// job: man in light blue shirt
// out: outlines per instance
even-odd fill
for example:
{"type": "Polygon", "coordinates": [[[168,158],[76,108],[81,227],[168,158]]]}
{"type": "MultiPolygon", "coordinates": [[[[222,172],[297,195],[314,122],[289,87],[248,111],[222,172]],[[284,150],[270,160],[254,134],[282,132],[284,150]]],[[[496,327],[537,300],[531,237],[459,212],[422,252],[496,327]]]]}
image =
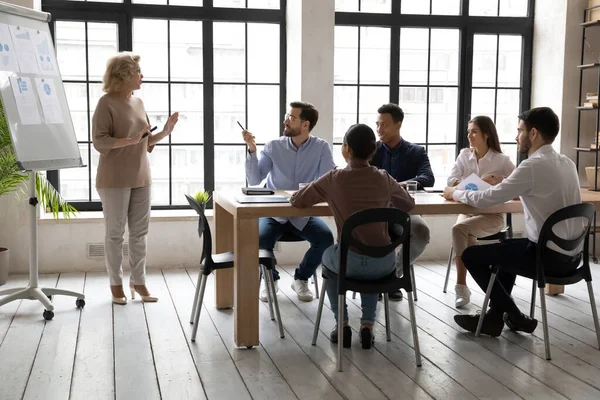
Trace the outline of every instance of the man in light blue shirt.
{"type": "MultiPolygon", "coordinates": [[[[256,146],[254,136],[246,130],[242,132],[244,140],[248,147],[248,155],[246,161],[246,176],[249,185],[259,185],[266,177],[266,187],[275,190],[297,190],[300,183],[308,183],[317,179],[335,167],[331,150],[327,141],[309,134],[318,121],[318,111],[312,104],[304,102],[292,102],[283,122],[284,126],[283,137],[266,143],[259,159],[256,153],[256,146]]],[[[301,301],[313,301],[313,294],[308,286],[308,280],[313,274],[321,262],[324,251],[333,244],[332,232],[322,219],[317,217],[296,217],[292,218],[259,218],[259,248],[272,251],[276,242],[286,233],[291,233],[309,242],[310,246],[294,275],[292,287],[301,301]]],[[[261,301],[267,301],[266,288],[260,294],[261,301]]],[[[273,275],[276,285],[280,275],[274,268],[273,275]]]]}

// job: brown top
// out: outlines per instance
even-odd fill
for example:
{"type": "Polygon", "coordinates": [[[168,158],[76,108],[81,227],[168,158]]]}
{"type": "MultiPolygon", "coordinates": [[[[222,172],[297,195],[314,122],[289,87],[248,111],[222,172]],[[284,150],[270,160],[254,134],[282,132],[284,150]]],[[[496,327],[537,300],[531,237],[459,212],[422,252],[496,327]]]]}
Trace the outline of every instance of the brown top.
{"type": "Polygon", "coordinates": [[[132,96],[128,99],[105,93],[99,100],[92,119],[92,139],[94,147],[100,154],[99,162],[96,179],[96,188],[131,188],[151,186],[151,174],[147,152],[151,152],[154,146],[149,146],[148,137],[144,138],[137,144],[119,148],[113,149],[115,139],[131,137],[140,133],[148,124],[147,115],[142,100],[137,97],[132,96]]]}
{"type": "MultiPolygon", "coordinates": [[[[387,207],[394,207],[407,212],[414,208],[414,200],[399,183],[384,170],[380,170],[371,166],[366,162],[351,161],[346,168],[332,170],[294,194],[290,200],[291,205],[301,208],[308,207],[321,202],[327,202],[333,212],[338,232],[338,242],[341,235],[341,229],[345,220],[354,213],[365,209],[387,207]]],[[[365,245],[376,246],[383,246],[391,243],[386,223],[376,223],[360,226],[355,230],[354,237],[365,245]]]]}

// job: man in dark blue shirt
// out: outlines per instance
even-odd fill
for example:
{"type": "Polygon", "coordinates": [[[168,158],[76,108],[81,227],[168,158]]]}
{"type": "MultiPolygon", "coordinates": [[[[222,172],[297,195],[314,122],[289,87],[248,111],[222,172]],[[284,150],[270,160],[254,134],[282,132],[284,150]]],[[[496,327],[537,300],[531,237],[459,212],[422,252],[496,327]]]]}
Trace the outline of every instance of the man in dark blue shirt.
{"type": "MultiPolygon", "coordinates": [[[[403,183],[409,180],[416,181],[419,189],[433,186],[435,181],[427,153],[423,147],[409,142],[401,137],[400,130],[404,117],[404,111],[396,104],[385,104],[378,109],[377,131],[379,138],[376,152],[370,163],[374,166],[387,171],[396,181],[403,183]]],[[[411,264],[421,255],[430,239],[430,231],[424,219],[418,215],[411,215],[411,235],[410,258],[411,264]]],[[[402,292],[389,293],[390,300],[402,300],[402,292]]],[[[396,265],[398,273],[402,271],[402,255],[401,250],[398,256],[396,265]]]]}

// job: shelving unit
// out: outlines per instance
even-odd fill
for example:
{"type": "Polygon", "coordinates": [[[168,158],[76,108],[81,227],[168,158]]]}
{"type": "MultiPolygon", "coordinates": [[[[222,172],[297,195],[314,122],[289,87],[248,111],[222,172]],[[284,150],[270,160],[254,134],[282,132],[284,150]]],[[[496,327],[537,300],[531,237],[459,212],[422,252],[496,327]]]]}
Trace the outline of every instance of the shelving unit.
{"type": "MultiPolygon", "coordinates": [[[[581,153],[594,153],[594,177],[593,181],[589,182],[589,190],[598,191],[600,188],[598,184],[599,148],[592,148],[590,143],[581,144],[582,125],[582,117],[589,115],[589,111],[595,111],[596,123],[593,139],[596,143],[596,147],[600,145],[600,141],[597,136],[600,132],[600,108],[596,107],[582,106],[583,94],[584,74],[590,74],[594,71],[597,75],[596,82],[596,93],[600,93],[600,59],[596,60],[592,63],[585,64],[585,57],[586,37],[593,38],[594,34],[588,34],[588,31],[598,30],[600,24],[599,20],[585,22],[588,15],[591,15],[591,11],[600,8],[600,5],[595,7],[587,8],[584,12],[583,20],[584,22],[580,24],[582,28],[581,61],[578,67],[580,71],[579,92],[579,104],[575,107],[578,111],[576,154],[576,163],[577,169],[579,172],[581,157],[581,153]]],[[[596,255],[596,235],[599,230],[596,225],[596,218],[594,218],[594,224],[590,232],[593,238],[592,255],[594,263],[598,262],[596,255]]],[[[594,32],[596,37],[600,37],[600,32],[594,32]]]]}

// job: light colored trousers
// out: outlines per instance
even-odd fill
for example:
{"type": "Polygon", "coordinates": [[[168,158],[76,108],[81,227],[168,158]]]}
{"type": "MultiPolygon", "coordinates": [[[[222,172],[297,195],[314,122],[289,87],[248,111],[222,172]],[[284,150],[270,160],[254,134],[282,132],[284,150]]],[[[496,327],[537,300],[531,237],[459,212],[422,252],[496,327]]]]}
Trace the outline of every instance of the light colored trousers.
{"type": "Polygon", "coordinates": [[[462,254],[467,247],[475,245],[478,237],[482,237],[498,233],[504,226],[504,214],[492,214],[470,215],[460,214],[455,225],[452,228],[452,244],[455,252],[455,256],[462,256],[462,254]]]}
{"type": "MultiPolygon", "coordinates": [[[[424,219],[419,215],[411,215],[411,225],[410,227],[411,231],[409,255],[409,261],[411,266],[417,258],[423,253],[430,240],[430,230],[424,219]]],[[[402,246],[400,246],[397,255],[396,261],[397,277],[403,277],[403,259],[402,246]]],[[[398,225],[394,225],[392,229],[394,231],[398,234],[402,234],[402,228],[398,225]]]]}
{"type": "Polygon", "coordinates": [[[129,250],[130,280],[136,285],[145,285],[145,276],[147,241],[147,236],[150,218],[151,192],[151,186],[136,188],[101,188],[97,190],[101,198],[105,222],[105,260],[111,286],[122,285],[123,272],[122,268],[123,254],[123,245],[126,223],[129,231],[129,250]]]}

